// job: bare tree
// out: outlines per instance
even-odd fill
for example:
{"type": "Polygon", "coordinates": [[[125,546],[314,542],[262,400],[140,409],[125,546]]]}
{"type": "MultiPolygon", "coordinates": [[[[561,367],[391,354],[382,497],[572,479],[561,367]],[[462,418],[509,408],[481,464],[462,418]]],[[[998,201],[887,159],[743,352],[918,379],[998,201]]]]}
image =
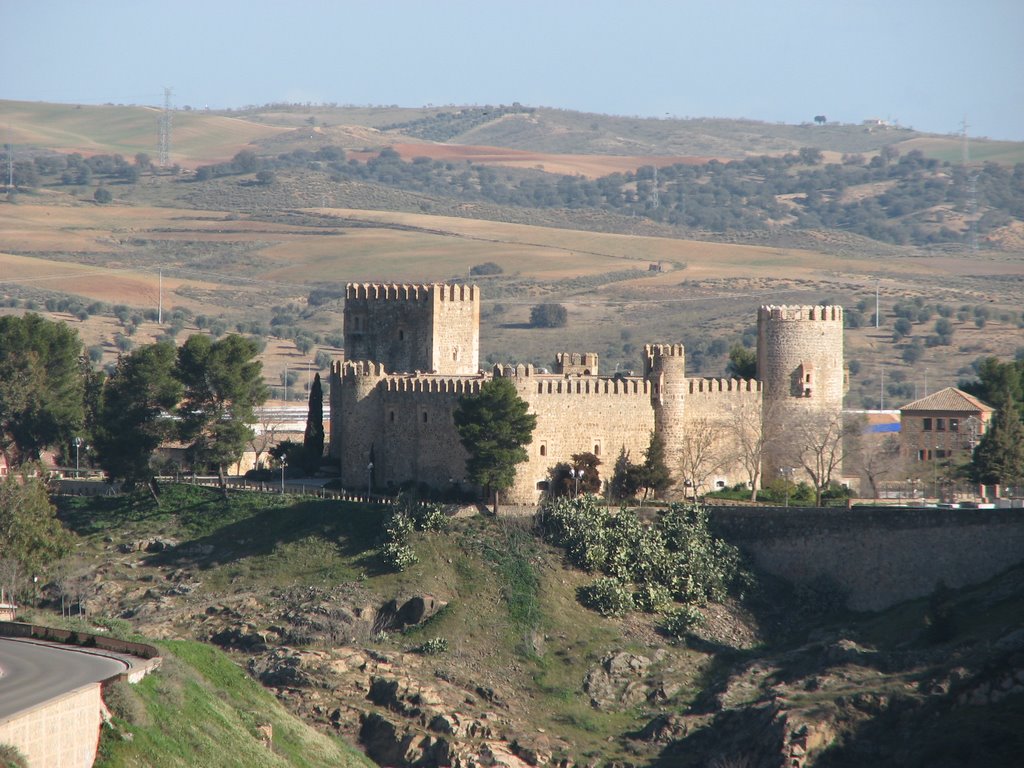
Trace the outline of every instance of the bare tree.
{"type": "Polygon", "coordinates": [[[899,453],[900,449],[898,438],[892,434],[888,434],[882,439],[861,439],[859,447],[856,451],[856,458],[859,472],[870,486],[873,498],[879,498],[881,483],[900,469],[899,453]]]}
{"type": "Polygon", "coordinates": [[[710,477],[724,466],[726,456],[718,438],[719,431],[716,425],[706,418],[702,417],[690,423],[680,446],[680,469],[684,484],[691,488],[694,496],[698,496],[710,477]]]}
{"type": "Polygon", "coordinates": [[[252,436],[248,443],[255,455],[254,468],[259,469],[261,456],[277,443],[276,434],[285,425],[284,417],[264,407],[257,412],[258,421],[252,436]]]}
{"type": "Polygon", "coordinates": [[[802,468],[815,488],[816,505],[820,507],[823,492],[831,484],[834,474],[841,468],[845,452],[845,439],[855,428],[845,424],[841,413],[834,411],[811,411],[791,421],[788,433],[790,438],[787,454],[795,464],[802,468]]]}
{"type": "Polygon", "coordinates": [[[766,400],[760,409],[750,406],[742,407],[734,411],[728,430],[736,461],[746,474],[748,484],[751,489],[751,501],[756,501],[758,492],[762,484],[763,467],[766,459],[771,453],[776,452],[782,436],[781,420],[773,417],[773,411],[779,407],[775,401],[766,400]]]}

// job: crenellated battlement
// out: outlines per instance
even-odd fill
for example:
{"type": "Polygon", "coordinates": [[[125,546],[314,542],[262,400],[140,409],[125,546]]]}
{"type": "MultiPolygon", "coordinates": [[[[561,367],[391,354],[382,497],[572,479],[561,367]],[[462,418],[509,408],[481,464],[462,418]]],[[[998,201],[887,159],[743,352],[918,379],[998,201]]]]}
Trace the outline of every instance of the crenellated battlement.
{"type": "Polygon", "coordinates": [[[644,347],[644,354],[647,359],[652,360],[665,357],[684,357],[684,345],[680,344],[646,344],[644,347]]]}
{"type": "Polygon", "coordinates": [[[645,379],[633,378],[598,378],[594,377],[566,378],[560,377],[540,380],[528,390],[529,395],[604,396],[626,396],[639,395],[650,397],[651,383],[645,379]]]}
{"type": "MultiPolygon", "coordinates": [[[[340,364],[340,377],[344,380],[351,381],[358,377],[375,377],[380,378],[386,376],[385,367],[383,363],[372,361],[363,360],[353,361],[346,360],[340,364]]],[[[333,365],[332,367],[332,374],[335,370],[333,365]]]]}
{"type": "Polygon", "coordinates": [[[474,377],[409,376],[393,375],[383,378],[382,389],[387,392],[408,393],[443,394],[471,395],[479,392],[486,379],[480,376],[474,377]]]}
{"type": "Polygon", "coordinates": [[[349,283],[346,287],[346,300],[394,301],[399,302],[425,302],[436,296],[440,301],[461,302],[479,301],[479,289],[474,285],[437,283],[429,284],[365,283],[349,283]]]}
{"type": "Polygon", "coordinates": [[[758,309],[758,319],[769,321],[829,321],[843,323],[843,307],[834,305],[764,305],[758,309]]]}
{"type": "Polygon", "coordinates": [[[763,390],[761,382],[755,379],[720,378],[695,378],[687,380],[689,395],[732,393],[759,393],[763,390]]]}

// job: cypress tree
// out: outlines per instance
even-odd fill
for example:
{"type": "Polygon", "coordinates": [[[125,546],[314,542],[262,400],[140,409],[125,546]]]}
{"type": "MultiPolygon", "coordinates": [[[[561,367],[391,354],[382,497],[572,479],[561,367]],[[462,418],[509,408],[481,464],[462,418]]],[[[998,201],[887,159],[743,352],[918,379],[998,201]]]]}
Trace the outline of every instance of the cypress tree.
{"type": "Polygon", "coordinates": [[[307,474],[313,474],[319,469],[323,454],[325,439],[323,423],[323,394],[319,371],[315,376],[310,392],[307,419],[304,435],[303,445],[304,451],[304,467],[307,474]]]}

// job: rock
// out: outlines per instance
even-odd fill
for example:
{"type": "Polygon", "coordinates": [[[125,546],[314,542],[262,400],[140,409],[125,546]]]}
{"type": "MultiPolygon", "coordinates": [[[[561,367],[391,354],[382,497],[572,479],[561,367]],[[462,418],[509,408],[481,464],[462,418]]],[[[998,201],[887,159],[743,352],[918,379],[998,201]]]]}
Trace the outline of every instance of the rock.
{"type": "Polygon", "coordinates": [[[231,627],[216,633],[210,637],[210,641],[223,647],[232,648],[256,653],[266,651],[268,647],[267,638],[264,634],[253,631],[244,631],[238,627],[231,627]]]}
{"type": "Polygon", "coordinates": [[[590,697],[591,705],[600,709],[623,705],[628,706],[645,700],[652,694],[657,697],[656,684],[641,681],[650,663],[649,658],[626,652],[616,652],[608,655],[601,661],[600,665],[590,670],[584,680],[583,689],[590,697]]]}
{"type": "Polygon", "coordinates": [[[435,614],[447,605],[446,601],[441,601],[429,595],[420,595],[407,599],[400,607],[397,600],[388,601],[377,610],[373,621],[372,630],[374,634],[386,631],[400,631],[406,627],[421,623],[435,614]]]}
{"type": "Polygon", "coordinates": [[[145,551],[151,553],[165,552],[177,546],[178,542],[171,539],[166,539],[156,538],[144,544],[142,548],[145,551]]]}
{"type": "Polygon", "coordinates": [[[275,648],[264,658],[254,657],[248,663],[249,671],[265,685],[271,687],[286,688],[293,687],[312,688],[322,684],[318,671],[323,661],[323,655],[317,652],[299,651],[285,647],[275,648]]]}
{"type": "Polygon", "coordinates": [[[634,739],[661,744],[666,744],[685,737],[688,729],[684,718],[671,714],[661,714],[650,721],[639,731],[632,735],[634,739]]]}

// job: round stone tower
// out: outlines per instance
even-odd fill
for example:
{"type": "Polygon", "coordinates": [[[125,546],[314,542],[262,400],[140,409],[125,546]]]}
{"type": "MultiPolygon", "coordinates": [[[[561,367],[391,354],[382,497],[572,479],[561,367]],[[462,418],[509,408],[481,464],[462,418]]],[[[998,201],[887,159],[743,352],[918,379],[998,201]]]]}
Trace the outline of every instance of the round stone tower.
{"type": "Polygon", "coordinates": [[[680,344],[651,344],[644,347],[645,376],[651,384],[651,395],[654,414],[655,431],[664,439],[666,464],[674,477],[678,475],[682,457],[681,452],[685,429],[685,408],[687,388],[684,346],[680,344]]]}
{"type": "MultiPolygon", "coordinates": [[[[800,418],[813,414],[841,414],[847,379],[844,362],[843,339],[843,308],[838,306],[761,306],[758,316],[757,376],[762,382],[763,428],[767,437],[785,442],[785,432],[800,418]]],[[[781,464],[770,460],[765,470],[766,479],[775,473],[781,464]]]]}

